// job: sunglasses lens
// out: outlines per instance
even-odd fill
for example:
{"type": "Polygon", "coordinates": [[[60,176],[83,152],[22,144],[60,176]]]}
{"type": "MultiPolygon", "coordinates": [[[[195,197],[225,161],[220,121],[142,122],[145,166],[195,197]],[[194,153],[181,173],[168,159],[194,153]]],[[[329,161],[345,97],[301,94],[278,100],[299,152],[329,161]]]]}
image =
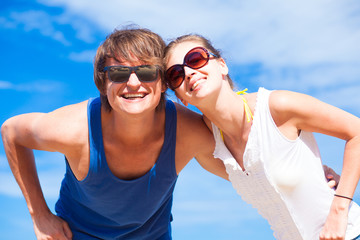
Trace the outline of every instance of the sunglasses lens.
{"type": "Polygon", "coordinates": [[[130,76],[130,69],[126,67],[116,66],[117,67],[112,67],[108,69],[109,73],[109,79],[114,82],[122,83],[127,82],[130,76]]]}
{"type": "Polygon", "coordinates": [[[174,65],[167,70],[165,74],[166,81],[168,82],[169,87],[173,90],[177,88],[181,85],[185,78],[185,73],[184,66],[186,66],[193,69],[198,69],[204,67],[208,62],[210,58],[209,54],[205,48],[201,47],[196,47],[188,52],[185,56],[184,59],[184,64],[178,64],[174,65]]]}
{"type": "Polygon", "coordinates": [[[185,74],[183,66],[179,65],[174,65],[166,71],[166,78],[170,88],[173,89],[175,89],[180,86],[184,79],[185,75],[185,74]]]}
{"type": "Polygon", "coordinates": [[[136,75],[140,81],[145,82],[151,82],[157,79],[158,77],[158,67],[157,67],[153,65],[143,65],[135,67],[119,66],[112,66],[107,69],[109,76],[109,80],[119,83],[123,83],[127,82],[134,68],[136,75]]]}
{"type": "Polygon", "coordinates": [[[158,75],[158,69],[156,66],[152,65],[141,65],[143,66],[138,66],[135,72],[140,81],[145,82],[151,82],[157,79],[158,75]]]}
{"type": "Polygon", "coordinates": [[[186,64],[188,66],[194,69],[197,69],[202,67],[206,65],[209,60],[209,56],[205,50],[201,48],[195,48],[186,54],[184,61],[186,64]]]}

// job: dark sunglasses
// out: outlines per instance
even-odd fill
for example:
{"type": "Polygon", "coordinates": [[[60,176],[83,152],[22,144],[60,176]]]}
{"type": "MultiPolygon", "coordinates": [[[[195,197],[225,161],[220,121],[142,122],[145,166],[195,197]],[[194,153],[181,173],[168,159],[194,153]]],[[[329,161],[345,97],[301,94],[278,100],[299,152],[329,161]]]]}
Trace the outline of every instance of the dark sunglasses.
{"type": "Polygon", "coordinates": [[[115,66],[107,66],[104,68],[104,72],[107,71],[108,73],[108,77],[110,81],[118,83],[123,83],[127,82],[130,76],[134,71],[136,75],[141,82],[150,82],[155,81],[158,77],[158,75],[160,68],[158,65],[143,65],[131,67],[127,66],[117,65],[115,66]]]}
{"type": "Polygon", "coordinates": [[[169,87],[173,90],[177,88],[181,85],[185,78],[185,72],[184,67],[186,66],[193,69],[198,69],[203,67],[207,64],[209,60],[211,55],[215,58],[217,58],[217,56],[206,49],[202,47],[196,47],[192,49],[185,55],[183,64],[176,64],[170,67],[165,73],[165,78],[167,83],[169,87]]]}

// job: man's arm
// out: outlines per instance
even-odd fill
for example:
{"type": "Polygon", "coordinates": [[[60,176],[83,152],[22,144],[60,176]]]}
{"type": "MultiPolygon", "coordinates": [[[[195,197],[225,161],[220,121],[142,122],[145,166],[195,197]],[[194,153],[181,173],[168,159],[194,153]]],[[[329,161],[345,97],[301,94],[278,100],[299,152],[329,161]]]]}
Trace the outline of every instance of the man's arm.
{"type": "Polygon", "coordinates": [[[20,115],[9,119],[2,125],[1,130],[5,151],[10,167],[17,182],[23,194],[33,221],[35,233],[38,239],[45,239],[49,236],[59,239],[71,239],[71,232],[66,222],[51,213],[45,201],[36,169],[33,149],[49,151],[56,151],[71,155],[70,146],[75,144],[71,142],[65,143],[75,137],[72,136],[66,137],[70,127],[66,128],[67,122],[63,116],[67,112],[66,108],[46,114],[44,113],[33,113],[20,115]]]}
{"type": "Polygon", "coordinates": [[[228,180],[228,176],[225,169],[223,162],[219,159],[214,158],[213,153],[215,146],[215,142],[212,134],[207,127],[202,119],[201,115],[198,114],[178,104],[176,104],[178,114],[176,148],[176,167],[178,174],[183,169],[190,159],[195,158],[204,169],[224,179],[228,180]]]}
{"type": "Polygon", "coordinates": [[[31,114],[26,114],[17,116],[7,120],[2,126],[1,130],[4,147],[10,167],[19,186],[22,191],[27,203],[29,211],[32,217],[35,213],[48,212],[50,211],[47,207],[41,190],[34,159],[34,155],[32,149],[42,149],[39,143],[37,143],[36,134],[34,131],[36,121],[44,115],[40,113],[33,113],[31,114]]]}
{"type": "Polygon", "coordinates": [[[325,176],[328,181],[328,186],[331,188],[336,189],[340,179],[340,176],[331,168],[326,165],[323,165],[324,172],[325,176]]]}

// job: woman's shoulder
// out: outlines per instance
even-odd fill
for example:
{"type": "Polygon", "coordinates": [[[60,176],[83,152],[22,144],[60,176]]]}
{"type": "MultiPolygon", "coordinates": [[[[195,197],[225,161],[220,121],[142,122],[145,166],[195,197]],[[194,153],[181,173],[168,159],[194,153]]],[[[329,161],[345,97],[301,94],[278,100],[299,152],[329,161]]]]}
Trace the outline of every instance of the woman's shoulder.
{"type": "Polygon", "coordinates": [[[269,107],[272,112],[291,112],[295,110],[299,104],[307,98],[310,96],[296,92],[285,90],[273,90],[269,96],[269,107]]]}

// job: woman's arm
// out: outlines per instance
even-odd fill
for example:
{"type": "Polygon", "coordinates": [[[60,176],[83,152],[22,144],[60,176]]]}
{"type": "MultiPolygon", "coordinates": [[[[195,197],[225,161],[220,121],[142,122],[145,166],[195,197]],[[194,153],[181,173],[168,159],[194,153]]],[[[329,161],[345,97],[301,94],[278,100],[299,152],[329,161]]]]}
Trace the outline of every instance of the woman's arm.
{"type": "MultiPolygon", "coordinates": [[[[339,183],[337,187],[336,194],[352,198],[359,180],[360,176],[360,120],[351,114],[307,95],[285,91],[276,91],[271,94],[269,103],[270,105],[270,110],[275,122],[284,135],[290,138],[296,138],[301,130],[320,133],[336,137],[346,141],[344,155],[342,172],[339,183]]],[[[329,214],[321,235],[321,239],[343,239],[346,230],[348,209],[351,201],[348,199],[340,197],[334,197],[329,214]]]]}

